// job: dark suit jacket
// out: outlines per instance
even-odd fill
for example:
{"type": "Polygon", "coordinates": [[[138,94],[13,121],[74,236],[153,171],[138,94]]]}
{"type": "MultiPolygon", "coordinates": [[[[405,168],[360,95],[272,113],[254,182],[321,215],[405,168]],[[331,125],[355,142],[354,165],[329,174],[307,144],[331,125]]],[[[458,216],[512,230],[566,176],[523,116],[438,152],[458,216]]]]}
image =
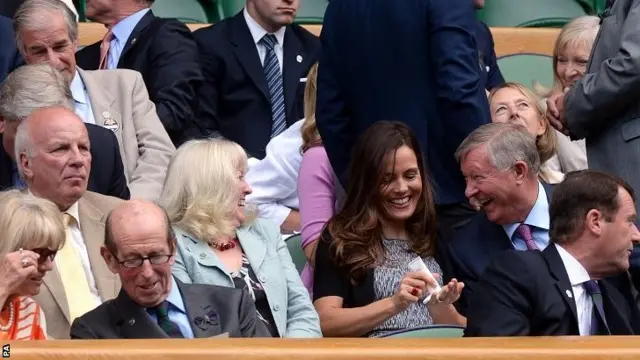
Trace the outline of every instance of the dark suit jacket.
{"type": "Polygon", "coordinates": [[[475,29],[475,35],[478,48],[482,80],[487,90],[489,90],[505,82],[497,63],[496,53],[494,47],[494,41],[490,30],[485,23],[478,20],[477,19],[475,29]]]}
{"type": "MultiPolygon", "coordinates": [[[[185,284],[176,279],[195,338],[206,338],[227,333],[229,337],[271,337],[269,332],[261,321],[257,317],[257,312],[252,299],[246,291],[238,289],[214,285],[192,284],[185,284]],[[198,326],[196,318],[202,318],[212,311],[218,316],[211,325],[201,322],[198,326]]],[[[166,334],[148,314],[145,309],[133,301],[123,289],[117,298],[107,301],[88,313],[76,319],[72,325],[70,335],[71,339],[138,339],[169,338],[166,334]]]]}
{"type": "MultiPolygon", "coordinates": [[[[579,331],[575,298],[566,270],[556,247],[552,243],[543,251],[508,251],[497,257],[487,268],[470,303],[465,333],[466,337],[489,336],[556,336],[579,335],[579,331]]],[[[602,291],[605,316],[612,335],[630,335],[639,334],[640,317],[637,306],[631,306],[627,294],[623,294],[606,279],[599,281],[602,291]]]]}
{"type": "Polygon", "coordinates": [[[352,147],[358,136],[374,123],[381,120],[392,120],[404,122],[413,130],[427,159],[434,184],[437,204],[451,204],[465,201],[464,191],[465,183],[453,154],[460,143],[477,127],[490,121],[484,85],[481,81],[477,46],[475,40],[475,11],[469,0],[343,0],[330,2],[326,11],[321,35],[322,49],[319,68],[316,118],[319,131],[333,168],[344,184],[352,147]]]}
{"type": "MultiPolygon", "coordinates": [[[[201,60],[205,81],[199,92],[197,121],[189,132],[189,137],[222,136],[241,144],[250,156],[262,159],[265,155],[265,148],[271,137],[272,121],[272,113],[268,86],[256,46],[242,12],[235,16],[224,20],[210,27],[198,30],[194,33],[201,56],[201,60]]],[[[298,25],[294,24],[286,27],[283,49],[283,82],[286,119],[288,126],[304,117],[303,104],[304,83],[300,82],[300,78],[305,78],[310,68],[317,60],[320,48],[320,41],[314,35],[298,25]]]]}
{"type": "MultiPolygon", "coordinates": [[[[127,200],[131,197],[127,184],[122,161],[117,140],[114,134],[109,130],[96,125],[86,124],[91,145],[91,151],[92,158],[90,175],[88,181],[87,189],[90,191],[127,200]]],[[[3,146],[0,146],[0,191],[8,189],[13,186],[12,171],[13,162],[6,152],[3,146]]],[[[3,136],[0,133],[0,144],[3,136]]]]}
{"type": "MultiPolygon", "coordinates": [[[[135,27],[124,48],[118,64],[118,68],[135,70],[141,73],[151,99],[155,104],[158,115],[169,135],[176,147],[184,141],[183,135],[186,125],[192,121],[196,104],[196,94],[203,78],[198,61],[199,56],[191,31],[180,21],[173,19],[158,18],[149,10],[135,27]]],[[[82,49],[76,53],[77,65],[85,70],[95,70],[99,65],[101,41],[82,49]]]]}
{"type": "MultiPolygon", "coordinates": [[[[498,256],[508,250],[514,250],[512,241],[507,235],[502,225],[496,224],[490,221],[484,212],[480,212],[473,216],[470,222],[455,231],[450,239],[442,244],[450,272],[445,274],[445,278],[454,278],[465,283],[465,287],[456,305],[459,312],[464,315],[469,305],[468,300],[476,290],[482,274],[487,266],[498,256]]],[[[549,203],[550,203],[553,189],[551,185],[542,183],[549,203]]]]}
{"type": "Polygon", "coordinates": [[[0,84],[6,78],[9,73],[22,64],[22,59],[17,49],[12,24],[12,19],[0,15],[0,84]]]}

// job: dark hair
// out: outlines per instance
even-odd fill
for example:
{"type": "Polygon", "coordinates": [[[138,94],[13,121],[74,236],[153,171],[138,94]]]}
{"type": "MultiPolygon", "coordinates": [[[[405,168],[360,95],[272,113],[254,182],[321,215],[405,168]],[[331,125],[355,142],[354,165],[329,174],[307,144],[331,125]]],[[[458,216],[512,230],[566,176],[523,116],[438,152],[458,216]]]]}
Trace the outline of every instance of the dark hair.
{"type": "Polygon", "coordinates": [[[383,236],[381,220],[384,215],[380,206],[381,198],[380,191],[383,186],[385,157],[389,154],[393,154],[405,144],[415,152],[422,183],[422,193],[414,213],[407,221],[406,225],[412,244],[412,251],[422,256],[432,256],[435,252],[436,226],[436,213],[432,188],[429,182],[425,163],[416,137],[406,125],[398,122],[381,121],[374,124],[359,137],[353,150],[349,170],[349,179],[346,191],[346,198],[341,209],[327,224],[327,230],[331,236],[330,253],[335,264],[349,274],[350,281],[355,284],[362,281],[368,269],[384,262],[385,252],[382,241],[383,236]]]}
{"type": "MultiPolygon", "coordinates": [[[[113,211],[108,214],[105,224],[105,242],[104,244],[108,251],[110,251],[113,255],[117,255],[118,251],[114,237],[112,229],[111,219],[113,211]]],[[[167,240],[169,247],[171,253],[173,253],[176,247],[176,237],[174,232],[168,215],[165,209],[161,207],[159,207],[163,212],[165,221],[165,225],[167,229],[167,240]]]]}
{"type": "Polygon", "coordinates": [[[627,191],[635,203],[635,194],[631,186],[621,179],[607,174],[591,170],[583,170],[567,174],[563,182],[555,186],[550,207],[550,236],[553,241],[560,244],[574,242],[584,227],[585,217],[590,210],[596,209],[602,212],[606,221],[612,221],[620,206],[618,199],[619,189],[621,188],[627,191]]]}

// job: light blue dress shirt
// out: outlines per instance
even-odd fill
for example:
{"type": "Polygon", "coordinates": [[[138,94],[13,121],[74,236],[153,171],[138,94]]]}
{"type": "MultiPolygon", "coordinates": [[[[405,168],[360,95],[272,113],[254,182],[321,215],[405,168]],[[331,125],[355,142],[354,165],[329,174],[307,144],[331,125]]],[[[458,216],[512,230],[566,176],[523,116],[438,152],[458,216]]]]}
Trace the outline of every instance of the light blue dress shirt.
{"type": "MultiPolygon", "coordinates": [[[[185,339],[193,339],[194,335],[190,323],[183,300],[176,282],[172,275],[172,288],[166,300],[169,302],[168,315],[170,320],[177,324],[185,339]]],[[[147,312],[156,324],[157,322],[157,316],[147,308],[147,312]]]]}
{"type": "Polygon", "coordinates": [[[73,79],[70,85],[70,89],[74,100],[74,108],[75,112],[85,123],[96,124],[91,104],[89,95],[85,85],[78,71],[76,71],[73,79]]]}
{"type": "Polygon", "coordinates": [[[150,9],[146,8],[131,15],[122,20],[112,27],[111,31],[114,36],[110,42],[109,52],[107,62],[107,69],[117,69],[118,65],[123,49],[136,26],[142,18],[150,9]]]}
{"type": "MultiPolygon", "coordinates": [[[[549,245],[549,229],[550,223],[548,199],[544,188],[540,182],[538,182],[538,196],[536,201],[528,216],[523,223],[531,226],[533,240],[540,251],[544,250],[549,245]]],[[[502,225],[511,240],[516,250],[527,250],[525,242],[519,235],[514,234],[520,223],[514,223],[516,224],[502,225]]]]}

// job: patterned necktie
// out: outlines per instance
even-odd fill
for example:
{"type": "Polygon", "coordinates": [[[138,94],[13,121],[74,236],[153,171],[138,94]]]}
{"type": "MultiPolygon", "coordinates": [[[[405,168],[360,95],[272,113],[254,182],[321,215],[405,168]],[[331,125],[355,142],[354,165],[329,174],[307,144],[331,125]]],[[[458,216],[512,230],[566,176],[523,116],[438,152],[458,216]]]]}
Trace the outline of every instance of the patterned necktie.
{"type": "Polygon", "coordinates": [[[111,41],[114,36],[110,29],[103,39],[101,44],[100,47],[100,61],[98,69],[102,70],[104,69],[108,69],[108,57],[110,46],[111,41]]]}
{"type": "Polygon", "coordinates": [[[157,317],[157,322],[160,327],[169,337],[174,338],[184,338],[184,336],[180,330],[178,325],[169,319],[168,312],[169,303],[167,301],[163,301],[162,303],[155,307],[150,309],[155,313],[157,317]]]}
{"type": "Polygon", "coordinates": [[[280,70],[280,66],[274,48],[278,42],[274,34],[267,34],[259,41],[266,49],[266,53],[263,68],[269,89],[272,111],[272,130],[271,137],[275,137],[286,129],[285,104],[284,99],[282,75],[280,70]]]}
{"type": "Polygon", "coordinates": [[[92,310],[97,306],[96,301],[92,293],[83,267],[79,256],[73,245],[73,239],[70,225],[75,224],[75,219],[67,213],[63,213],[63,217],[66,233],[66,237],[64,245],[57,255],[56,262],[66,296],[71,322],[76,318],[92,310]]]}
{"type": "Polygon", "coordinates": [[[588,295],[590,295],[593,303],[593,311],[590,330],[590,335],[601,335],[603,331],[600,331],[600,325],[604,325],[604,330],[606,330],[606,334],[610,334],[609,328],[605,316],[602,295],[599,284],[594,280],[590,280],[583,283],[583,285],[588,295]]]}
{"type": "Polygon", "coordinates": [[[520,224],[516,230],[515,233],[521,237],[525,242],[525,244],[527,248],[527,250],[539,250],[535,243],[534,238],[533,240],[531,228],[529,225],[525,224],[520,224]]]}

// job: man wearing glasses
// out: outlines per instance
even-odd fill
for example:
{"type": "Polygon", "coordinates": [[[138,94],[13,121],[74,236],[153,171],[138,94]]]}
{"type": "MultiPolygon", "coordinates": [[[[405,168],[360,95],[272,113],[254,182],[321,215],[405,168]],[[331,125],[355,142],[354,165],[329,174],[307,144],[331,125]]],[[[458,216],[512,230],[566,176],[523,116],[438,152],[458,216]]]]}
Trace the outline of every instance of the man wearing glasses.
{"type": "Polygon", "coordinates": [[[139,200],[132,200],[119,205],[106,219],[105,245],[101,249],[101,255],[111,271],[119,276],[122,286],[118,296],[75,320],[71,328],[70,338],[83,339],[137,339],[160,338],[206,338],[219,335],[233,337],[269,337],[269,331],[257,319],[255,305],[246,291],[233,288],[196,284],[185,284],[175,279],[171,273],[171,267],[175,261],[176,239],[165,211],[153,203],[139,200]]]}

